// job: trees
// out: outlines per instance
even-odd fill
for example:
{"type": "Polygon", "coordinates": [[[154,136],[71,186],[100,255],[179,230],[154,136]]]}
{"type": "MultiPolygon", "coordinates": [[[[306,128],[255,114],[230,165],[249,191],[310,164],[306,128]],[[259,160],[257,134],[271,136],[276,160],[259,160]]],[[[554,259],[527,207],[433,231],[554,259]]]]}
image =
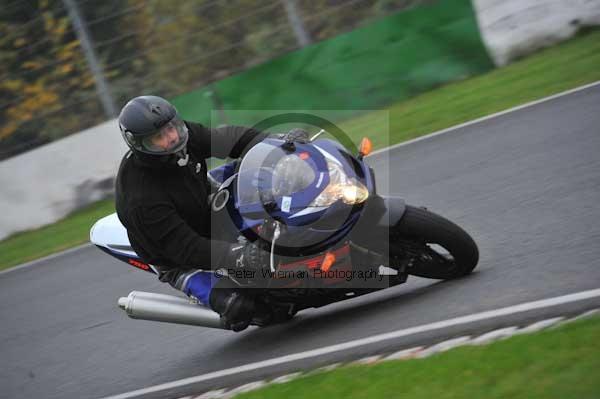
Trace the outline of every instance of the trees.
{"type": "MultiPolygon", "coordinates": [[[[43,0],[36,4],[29,2],[16,2],[5,8],[0,16],[0,76],[0,157],[3,158],[13,152],[19,152],[33,145],[38,145],[85,127],[79,119],[79,115],[92,113],[98,106],[93,89],[93,81],[79,47],[79,43],[74,35],[64,11],[51,6],[48,1],[43,0]]],[[[95,123],[102,121],[102,114],[88,121],[95,123]]]]}

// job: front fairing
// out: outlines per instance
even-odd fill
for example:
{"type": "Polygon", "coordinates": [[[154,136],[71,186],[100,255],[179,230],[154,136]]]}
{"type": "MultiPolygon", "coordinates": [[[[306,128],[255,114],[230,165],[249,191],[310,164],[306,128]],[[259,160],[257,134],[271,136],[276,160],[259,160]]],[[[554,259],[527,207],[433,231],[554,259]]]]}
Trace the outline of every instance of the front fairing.
{"type": "Polygon", "coordinates": [[[341,165],[347,177],[355,179],[365,186],[371,195],[375,195],[375,187],[372,174],[367,165],[350,154],[339,143],[329,140],[319,140],[312,143],[295,143],[292,149],[282,149],[283,140],[267,139],[250,150],[239,166],[236,183],[232,185],[232,197],[234,201],[230,204],[233,218],[240,230],[246,235],[256,239],[256,228],[265,221],[276,220],[284,226],[284,231],[277,243],[279,248],[288,248],[288,254],[295,248],[302,248],[305,252],[309,247],[311,252],[322,249],[342,239],[357,221],[364,204],[348,205],[340,199],[326,206],[314,206],[314,202],[331,181],[326,160],[334,161],[341,165]],[[285,177],[295,181],[280,183],[282,160],[288,160],[294,172],[285,177]]]}

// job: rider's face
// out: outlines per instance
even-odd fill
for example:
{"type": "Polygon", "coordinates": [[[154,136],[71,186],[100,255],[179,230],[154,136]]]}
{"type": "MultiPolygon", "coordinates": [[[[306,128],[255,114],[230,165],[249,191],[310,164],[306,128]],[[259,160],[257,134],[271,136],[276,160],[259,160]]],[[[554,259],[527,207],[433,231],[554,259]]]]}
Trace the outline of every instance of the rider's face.
{"type": "Polygon", "coordinates": [[[163,150],[167,150],[176,146],[179,142],[180,138],[176,128],[169,124],[163,128],[160,132],[151,137],[151,141],[153,145],[162,149],[163,150]]]}

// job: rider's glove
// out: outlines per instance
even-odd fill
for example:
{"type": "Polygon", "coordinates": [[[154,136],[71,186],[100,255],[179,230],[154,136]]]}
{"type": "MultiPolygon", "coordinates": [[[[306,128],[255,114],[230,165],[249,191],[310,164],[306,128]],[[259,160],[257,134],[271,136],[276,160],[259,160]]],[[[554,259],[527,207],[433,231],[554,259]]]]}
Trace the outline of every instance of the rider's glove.
{"type": "Polygon", "coordinates": [[[308,143],[310,139],[309,137],[309,133],[306,131],[302,129],[296,128],[294,128],[284,135],[281,138],[287,141],[293,142],[308,143]]]}
{"type": "Polygon", "coordinates": [[[245,239],[240,242],[231,246],[228,256],[226,258],[226,267],[239,269],[240,268],[252,270],[260,270],[268,266],[269,254],[262,250],[257,243],[249,242],[245,239]]]}

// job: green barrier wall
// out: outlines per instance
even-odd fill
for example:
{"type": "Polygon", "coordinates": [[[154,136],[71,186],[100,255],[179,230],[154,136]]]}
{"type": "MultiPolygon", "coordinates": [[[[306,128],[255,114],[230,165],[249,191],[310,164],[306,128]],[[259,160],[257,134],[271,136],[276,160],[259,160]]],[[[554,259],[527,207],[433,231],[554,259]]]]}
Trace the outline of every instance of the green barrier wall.
{"type": "MultiPolygon", "coordinates": [[[[449,81],[463,78],[492,69],[493,64],[483,45],[470,0],[441,0],[432,4],[418,7],[383,18],[353,31],[285,55],[279,58],[218,82],[212,85],[227,117],[225,121],[229,123],[245,123],[239,117],[227,115],[227,110],[320,109],[334,110],[373,109],[404,99],[449,81]]],[[[215,108],[208,89],[204,88],[178,97],[173,100],[184,117],[209,124],[211,110],[215,108]]]]}

